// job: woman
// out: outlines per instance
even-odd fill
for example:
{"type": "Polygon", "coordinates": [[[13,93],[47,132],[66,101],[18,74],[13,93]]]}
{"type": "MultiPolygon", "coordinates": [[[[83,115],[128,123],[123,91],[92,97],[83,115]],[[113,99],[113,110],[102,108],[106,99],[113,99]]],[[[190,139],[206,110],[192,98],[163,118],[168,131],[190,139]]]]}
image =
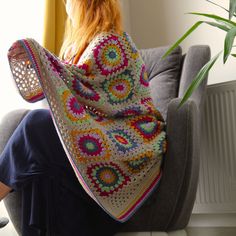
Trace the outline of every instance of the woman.
{"type": "Polygon", "coordinates": [[[16,83],[23,98],[30,102],[35,102],[45,97],[49,104],[50,109],[38,109],[27,114],[13,134],[0,157],[0,199],[4,198],[11,190],[22,191],[23,201],[23,212],[22,225],[23,235],[43,235],[47,233],[54,235],[112,235],[119,230],[120,224],[129,219],[158,185],[161,178],[161,167],[163,156],[166,150],[166,139],[164,122],[162,116],[154,106],[150,94],[148,79],[144,64],[131,38],[122,28],[119,0],[66,0],[66,8],[68,19],[64,41],[61,51],[61,60],[52,54],[32,39],[20,40],[14,43],[8,54],[10,66],[16,83]]]}

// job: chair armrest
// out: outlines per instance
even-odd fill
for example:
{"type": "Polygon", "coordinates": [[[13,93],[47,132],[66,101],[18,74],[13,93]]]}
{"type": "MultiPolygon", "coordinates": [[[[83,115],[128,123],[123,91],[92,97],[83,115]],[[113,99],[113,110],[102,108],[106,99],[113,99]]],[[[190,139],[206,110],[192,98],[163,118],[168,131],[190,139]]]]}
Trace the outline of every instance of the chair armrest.
{"type": "Polygon", "coordinates": [[[23,118],[29,111],[30,110],[24,109],[19,109],[11,111],[4,116],[0,121],[0,129],[1,133],[0,140],[0,152],[1,154],[8,140],[13,133],[16,128],[23,118]]]}
{"type": "Polygon", "coordinates": [[[184,228],[187,226],[191,215],[196,195],[199,174],[200,152],[199,132],[200,116],[195,100],[189,99],[181,108],[177,108],[181,100],[182,99],[179,98],[172,100],[168,108],[167,127],[167,135],[169,144],[168,151],[165,162],[165,172],[166,178],[172,179],[172,185],[175,189],[175,193],[173,192],[176,200],[176,204],[173,208],[173,216],[168,226],[168,230],[172,230],[184,228]],[[176,183],[179,186],[175,186],[176,183]]]}
{"type": "MultiPolygon", "coordinates": [[[[180,81],[178,97],[183,97],[186,91],[189,86],[193,81],[198,73],[205,64],[209,61],[211,56],[210,47],[206,45],[196,45],[190,47],[184,58],[181,76],[180,81]]],[[[205,78],[200,85],[193,93],[191,97],[195,102],[201,112],[202,108],[204,100],[206,90],[207,78],[205,78]]]]}
{"type": "Polygon", "coordinates": [[[196,194],[199,168],[199,154],[198,131],[198,110],[197,106],[193,100],[189,99],[181,108],[177,110],[177,107],[181,100],[180,98],[175,98],[169,103],[167,113],[167,120],[166,127],[168,144],[167,147],[167,151],[162,163],[163,174],[159,185],[147,200],[128,222],[124,223],[121,229],[122,232],[153,231],[170,231],[180,229],[184,229],[188,223],[192,210],[196,194]]]}
{"type": "MultiPolygon", "coordinates": [[[[22,109],[17,109],[19,110],[15,110],[8,113],[1,119],[0,124],[0,129],[1,133],[0,138],[0,152],[1,154],[6,144],[16,128],[24,117],[29,111],[30,110],[22,109]]],[[[17,192],[11,192],[3,201],[8,213],[11,220],[18,234],[21,235],[21,194],[17,192]]]]}
{"type": "Polygon", "coordinates": [[[123,223],[121,226],[121,232],[154,231],[170,231],[185,228],[189,221],[195,198],[198,178],[199,166],[199,158],[198,127],[197,116],[198,114],[197,107],[194,101],[190,99],[179,110],[177,107],[181,100],[180,98],[175,98],[168,104],[167,119],[167,133],[168,143],[167,152],[163,160],[163,174],[159,185],[146,201],[128,222],[123,223]]]}
{"type": "Polygon", "coordinates": [[[196,195],[199,170],[199,148],[198,123],[197,120],[199,115],[196,103],[190,99],[180,108],[177,108],[181,100],[180,98],[175,98],[168,104],[167,119],[167,140],[168,138],[167,152],[163,164],[163,174],[158,192],[156,196],[156,202],[152,208],[152,225],[155,229],[155,225],[164,226],[166,227],[161,230],[170,231],[185,228],[189,221],[196,195]]]}

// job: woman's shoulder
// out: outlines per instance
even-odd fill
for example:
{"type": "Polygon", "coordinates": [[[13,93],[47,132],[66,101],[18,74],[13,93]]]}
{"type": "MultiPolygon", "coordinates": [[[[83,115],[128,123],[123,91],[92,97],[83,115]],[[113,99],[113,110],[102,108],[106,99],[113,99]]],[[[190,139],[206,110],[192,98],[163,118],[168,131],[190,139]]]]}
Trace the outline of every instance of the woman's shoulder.
{"type": "Polygon", "coordinates": [[[108,31],[110,32],[102,32],[96,35],[93,39],[89,44],[84,53],[81,60],[85,60],[85,58],[93,58],[98,61],[102,60],[102,61],[106,59],[108,55],[114,55],[116,52],[118,56],[124,55],[127,60],[131,61],[135,61],[139,60],[140,56],[139,52],[137,48],[130,35],[125,31],[123,31],[119,33],[112,31],[108,31]]]}
{"type": "Polygon", "coordinates": [[[107,31],[101,32],[99,33],[95,36],[93,41],[97,41],[110,40],[108,39],[113,40],[121,40],[121,41],[125,40],[127,41],[128,39],[128,42],[133,41],[131,37],[128,32],[125,31],[117,32],[113,30],[109,31],[107,31]]]}
{"type": "Polygon", "coordinates": [[[130,51],[135,51],[135,53],[138,51],[136,46],[132,38],[128,32],[124,31],[118,32],[120,33],[113,31],[110,31],[106,32],[102,32],[97,35],[92,41],[93,41],[93,46],[98,46],[98,47],[102,45],[115,44],[119,47],[128,48],[132,50],[130,51]]]}

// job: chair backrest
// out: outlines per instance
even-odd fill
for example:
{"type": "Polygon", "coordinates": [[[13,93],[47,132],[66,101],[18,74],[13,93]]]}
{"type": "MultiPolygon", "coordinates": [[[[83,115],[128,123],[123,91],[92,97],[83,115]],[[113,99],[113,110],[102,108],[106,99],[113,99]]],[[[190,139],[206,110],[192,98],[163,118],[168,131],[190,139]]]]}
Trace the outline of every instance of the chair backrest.
{"type": "MultiPolygon", "coordinates": [[[[178,93],[178,97],[183,97],[185,93],[189,86],[195,78],[198,73],[201,69],[210,59],[211,55],[211,51],[209,46],[207,45],[194,45],[189,48],[189,49],[187,53],[183,57],[183,64],[181,73],[179,89],[178,93]]],[[[191,97],[195,102],[197,106],[200,113],[202,113],[203,109],[203,105],[205,100],[206,90],[208,78],[205,78],[201,83],[199,87],[195,90],[191,96],[191,97]]]]}
{"type": "MultiPolygon", "coordinates": [[[[166,120],[167,112],[167,108],[170,101],[174,98],[178,97],[182,98],[185,92],[194,79],[197,74],[200,70],[210,59],[211,54],[209,45],[192,45],[189,49],[183,56],[181,47],[177,47],[169,56],[162,60],[161,58],[169,47],[170,46],[156,47],[158,48],[141,49],[139,50],[142,58],[143,58],[148,74],[150,83],[151,93],[155,105],[162,114],[164,119],[166,120]]],[[[207,82],[207,78],[205,78],[197,90],[195,90],[191,97],[195,102],[197,106],[200,113],[202,113],[203,105],[206,89],[207,82]]]]}
{"type": "Polygon", "coordinates": [[[169,47],[165,46],[163,47],[152,48],[146,49],[140,49],[139,51],[145,63],[150,83],[151,95],[154,101],[154,103],[157,108],[162,114],[164,119],[166,120],[167,111],[167,107],[170,101],[174,98],[178,97],[178,93],[180,78],[182,67],[182,59],[183,59],[181,47],[176,48],[169,56],[162,60],[161,58],[169,47]]]}

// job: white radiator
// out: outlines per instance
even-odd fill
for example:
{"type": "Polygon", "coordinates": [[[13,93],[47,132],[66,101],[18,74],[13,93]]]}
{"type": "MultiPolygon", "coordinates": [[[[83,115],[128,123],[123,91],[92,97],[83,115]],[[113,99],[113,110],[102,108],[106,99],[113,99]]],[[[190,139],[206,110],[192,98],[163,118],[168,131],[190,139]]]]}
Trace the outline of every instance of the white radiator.
{"type": "Polygon", "coordinates": [[[236,81],[229,81],[231,82],[219,83],[221,84],[208,85],[206,99],[203,116],[203,120],[201,130],[201,147],[200,170],[199,181],[196,199],[193,210],[193,213],[236,213],[236,81]]]}

